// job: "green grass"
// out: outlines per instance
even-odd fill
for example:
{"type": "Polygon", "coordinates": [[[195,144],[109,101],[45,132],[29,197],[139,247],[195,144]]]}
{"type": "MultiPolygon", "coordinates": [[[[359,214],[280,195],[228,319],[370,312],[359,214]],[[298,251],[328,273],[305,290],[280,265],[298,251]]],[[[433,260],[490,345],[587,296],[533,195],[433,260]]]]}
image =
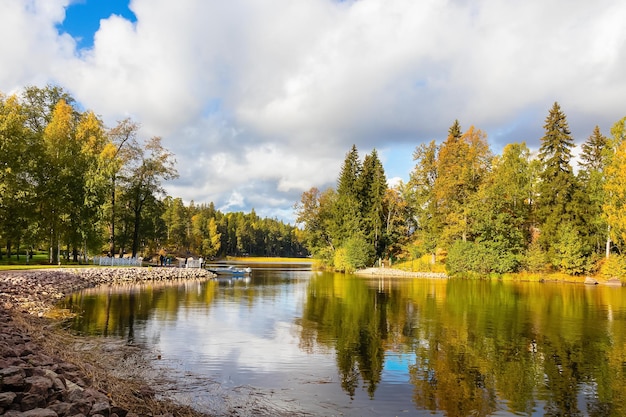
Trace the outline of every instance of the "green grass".
{"type": "Polygon", "coordinates": [[[31,256],[31,257],[27,263],[25,254],[20,254],[19,259],[14,255],[9,258],[5,254],[0,261],[0,270],[18,270],[39,269],[43,269],[65,267],[82,267],[91,266],[76,262],[69,262],[64,259],[61,260],[61,265],[49,263],[49,257],[47,252],[38,252],[31,256]]]}

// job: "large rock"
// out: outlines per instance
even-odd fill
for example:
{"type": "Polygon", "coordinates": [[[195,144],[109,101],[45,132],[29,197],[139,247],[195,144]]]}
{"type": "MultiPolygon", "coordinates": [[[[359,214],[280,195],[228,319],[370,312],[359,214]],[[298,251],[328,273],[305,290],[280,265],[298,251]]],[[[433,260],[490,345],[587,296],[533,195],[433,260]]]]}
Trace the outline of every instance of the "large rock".
{"type": "Polygon", "coordinates": [[[17,396],[18,395],[13,392],[4,392],[0,393],[0,408],[6,408],[12,404],[17,396]]]}
{"type": "Polygon", "coordinates": [[[25,383],[26,375],[25,370],[21,368],[16,366],[12,366],[7,368],[0,370],[0,388],[4,391],[22,391],[25,387],[25,383]]]}
{"type": "Polygon", "coordinates": [[[54,383],[51,379],[45,376],[33,376],[25,378],[26,387],[25,391],[32,394],[38,394],[44,396],[46,396],[51,393],[54,383]]]}

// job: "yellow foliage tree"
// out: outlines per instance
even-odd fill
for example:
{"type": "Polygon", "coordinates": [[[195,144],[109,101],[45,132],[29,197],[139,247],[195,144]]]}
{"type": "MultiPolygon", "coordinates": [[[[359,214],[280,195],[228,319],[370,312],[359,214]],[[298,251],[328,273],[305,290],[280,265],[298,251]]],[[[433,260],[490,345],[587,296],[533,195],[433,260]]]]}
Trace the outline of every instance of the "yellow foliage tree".
{"type": "Polygon", "coordinates": [[[622,249],[626,240],[626,141],[624,137],[626,117],[615,124],[611,130],[614,140],[615,152],[606,170],[607,179],[605,185],[606,199],[603,207],[607,222],[611,230],[611,239],[622,249]]]}

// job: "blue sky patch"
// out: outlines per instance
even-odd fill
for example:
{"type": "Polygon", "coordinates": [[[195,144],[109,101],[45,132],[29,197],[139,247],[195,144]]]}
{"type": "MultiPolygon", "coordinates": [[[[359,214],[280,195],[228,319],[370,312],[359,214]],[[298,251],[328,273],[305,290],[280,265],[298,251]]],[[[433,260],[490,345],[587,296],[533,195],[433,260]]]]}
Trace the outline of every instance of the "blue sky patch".
{"type": "Polygon", "coordinates": [[[129,8],[129,0],[84,0],[75,2],[66,8],[66,17],[62,24],[58,25],[58,29],[60,33],[68,33],[76,40],[78,49],[93,48],[94,36],[100,26],[100,20],[109,18],[113,14],[121,16],[132,22],[136,22],[136,16],[129,8]]]}

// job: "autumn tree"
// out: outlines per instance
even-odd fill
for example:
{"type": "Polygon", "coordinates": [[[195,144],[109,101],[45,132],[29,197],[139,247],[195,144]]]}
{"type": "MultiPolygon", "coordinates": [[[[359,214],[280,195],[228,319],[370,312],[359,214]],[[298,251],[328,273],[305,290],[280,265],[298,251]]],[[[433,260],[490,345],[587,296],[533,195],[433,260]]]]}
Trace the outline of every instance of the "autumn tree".
{"type": "Polygon", "coordinates": [[[610,235],[613,242],[617,245],[621,252],[625,246],[626,242],[626,126],[626,117],[615,123],[611,130],[612,136],[612,143],[615,150],[606,169],[606,183],[604,184],[605,200],[603,207],[610,230],[610,235]]]}
{"type": "Polygon", "coordinates": [[[62,100],[57,103],[50,121],[43,131],[43,143],[45,158],[45,163],[42,167],[42,175],[39,192],[42,204],[42,211],[44,222],[48,225],[50,256],[50,263],[57,263],[61,242],[65,239],[75,244],[75,231],[74,224],[77,207],[77,200],[75,191],[77,179],[74,175],[73,168],[80,149],[77,145],[75,137],[76,118],[72,107],[62,100]]]}
{"type": "Polygon", "coordinates": [[[441,238],[444,243],[450,243],[457,239],[467,240],[470,227],[469,200],[478,189],[484,177],[490,168],[491,153],[484,132],[473,127],[459,137],[459,130],[458,121],[450,128],[447,140],[440,146],[437,163],[437,176],[434,186],[434,195],[443,226],[441,238]]]}

